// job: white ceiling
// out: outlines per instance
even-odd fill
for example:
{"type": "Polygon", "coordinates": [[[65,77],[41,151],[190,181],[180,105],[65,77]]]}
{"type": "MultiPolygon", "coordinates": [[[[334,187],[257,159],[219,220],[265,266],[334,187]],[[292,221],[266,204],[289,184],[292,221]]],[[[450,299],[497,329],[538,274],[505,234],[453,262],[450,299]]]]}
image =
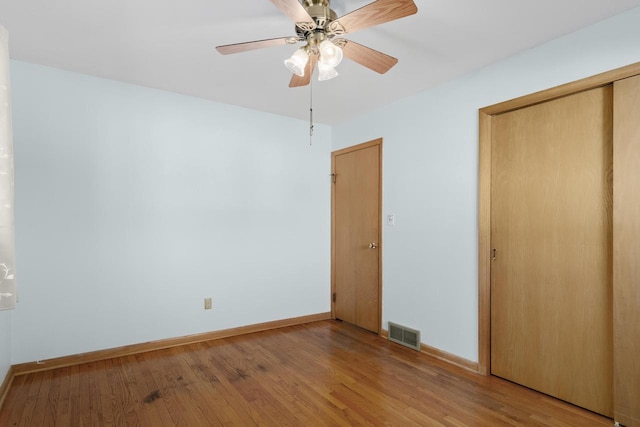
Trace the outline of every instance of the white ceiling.
{"type": "MultiPolygon", "coordinates": [[[[221,55],[213,48],[217,45],[294,35],[294,25],[268,0],[0,0],[0,23],[9,29],[11,58],[120,81],[161,89],[302,119],[308,119],[309,88],[287,88],[291,76],[282,63],[296,47],[284,46],[226,56],[221,55]]],[[[326,82],[314,82],[314,117],[317,122],[333,124],[423,90],[544,42],[640,5],[640,0],[415,0],[419,12],[415,15],[355,33],[346,37],[398,58],[400,63],[383,76],[346,59],[338,68],[340,77],[326,82]]],[[[332,0],[332,8],[340,15],[366,5],[371,0],[332,0]]]]}

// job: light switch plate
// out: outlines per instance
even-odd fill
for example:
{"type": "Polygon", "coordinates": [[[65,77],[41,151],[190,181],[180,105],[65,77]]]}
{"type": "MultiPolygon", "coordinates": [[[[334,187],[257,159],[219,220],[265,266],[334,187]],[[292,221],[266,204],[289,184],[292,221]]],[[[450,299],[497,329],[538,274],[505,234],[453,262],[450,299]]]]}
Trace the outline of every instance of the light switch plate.
{"type": "Polygon", "coordinates": [[[393,214],[389,214],[388,213],[386,222],[388,226],[394,226],[395,224],[395,215],[393,214]]]}

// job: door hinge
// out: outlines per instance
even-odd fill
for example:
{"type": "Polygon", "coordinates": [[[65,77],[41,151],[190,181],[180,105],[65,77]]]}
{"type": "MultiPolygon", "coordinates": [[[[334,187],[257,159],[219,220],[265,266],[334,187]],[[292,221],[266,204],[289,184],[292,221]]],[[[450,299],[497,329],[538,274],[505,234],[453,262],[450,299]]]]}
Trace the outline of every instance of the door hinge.
{"type": "Polygon", "coordinates": [[[337,294],[334,292],[332,295],[332,302],[336,302],[337,298],[337,294]]]}
{"type": "Polygon", "coordinates": [[[330,175],[332,179],[332,183],[336,184],[334,183],[336,183],[336,179],[337,175],[336,173],[334,173],[330,174],[330,175]]]}

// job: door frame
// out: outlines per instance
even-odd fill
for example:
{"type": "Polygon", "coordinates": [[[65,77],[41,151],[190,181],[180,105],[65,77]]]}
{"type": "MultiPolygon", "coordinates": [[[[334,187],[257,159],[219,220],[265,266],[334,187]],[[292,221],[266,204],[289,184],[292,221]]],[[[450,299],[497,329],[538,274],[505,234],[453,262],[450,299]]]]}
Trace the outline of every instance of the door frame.
{"type": "Polygon", "coordinates": [[[479,110],[479,154],[478,197],[478,349],[478,373],[485,375],[491,374],[491,270],[491,215],[492,159],[491,147],[493,138],[492,129],[492,118],[497,115],[580,92],[611,84],[618,80],[640,75],[640,62],[556,87],[483,108],[479,110]]]}
{"type": "Polygon", "coordinates": [[[378,297],[378,319],[377,332],[379,336],[382,331],[382,261],[383,255],[382,250],[383,246],[382,225],[382,190],[383,178],[382,174],[383,154],[383,139],[380,138],[345,148],[331,153],[331,174],[332,178],[331,193],[331,292],[330,296],[331,306],[331,318],[335,320],[335,303],[333,300],[333,295],[336,291],[336,272],[335,266],[336,262],[335,243],[335,180],[339,178],[335,170],[336,157],[340,155],[376,146],[378,146],[379,154],[379,167],[378,198],[378,297]]]}

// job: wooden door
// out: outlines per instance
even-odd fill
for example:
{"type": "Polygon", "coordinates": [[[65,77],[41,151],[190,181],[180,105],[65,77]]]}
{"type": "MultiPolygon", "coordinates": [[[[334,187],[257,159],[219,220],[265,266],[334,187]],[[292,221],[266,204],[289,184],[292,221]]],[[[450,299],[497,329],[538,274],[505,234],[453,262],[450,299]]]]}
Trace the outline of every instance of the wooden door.
{"type": "Polygon", "coordinates": [[[332,165],[334,176],[332,199],[333,214],[332,229],[333,311],[334,317],[376,333],[380,332],[380,291],[381,177],[381,139],[332,153],[332,165]]]}
{"type": "Polygon", "coordinates": [[[608,416],[612,416],[612,154],[612,87],[606,86],[496,116],[493,120],[491,214],[491,240],[495,255],[491,268],[491,369],[493,374],[608,416]]]}
{"type": "Polygon", "coordinates": [[[640,75],[618,81],[614,85],[614,266],[613,270],[614,286],[614,384],[615,420],[626,427],[640,427],[640,75]]]}

